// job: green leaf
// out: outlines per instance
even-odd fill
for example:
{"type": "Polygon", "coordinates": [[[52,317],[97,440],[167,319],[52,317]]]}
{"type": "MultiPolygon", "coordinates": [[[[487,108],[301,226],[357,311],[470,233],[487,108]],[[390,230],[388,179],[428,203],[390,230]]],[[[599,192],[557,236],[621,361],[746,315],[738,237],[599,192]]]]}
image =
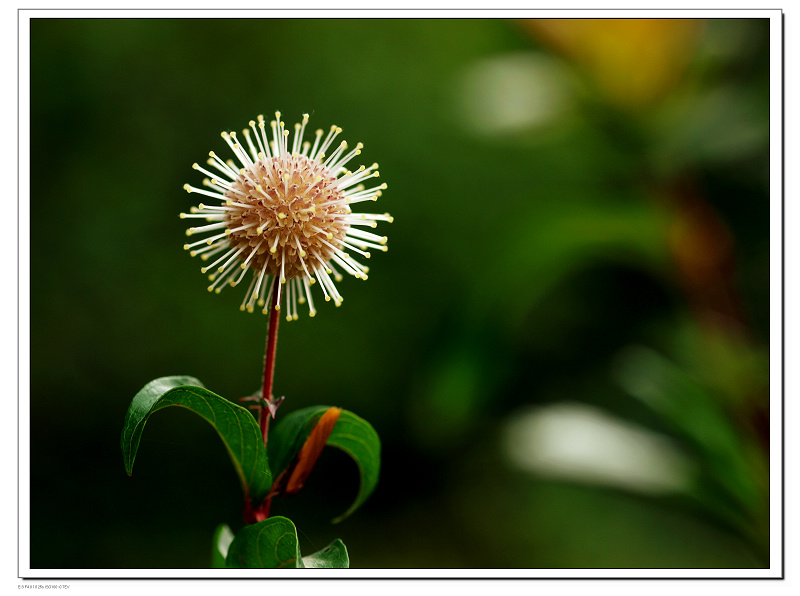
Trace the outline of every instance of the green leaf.
{"type": "Polygon", "coordinates": [[[234,534],[227,524],[220,524],[216,529],[213,536],[212,545],[212,568],[225,568],[225,562],[230,545],[234,538],[234,534]]]}
{"type": "Polygon", "coordinates": [[[289,466],[318,420],[328,408],[320,406],[313,406],[293,412],[282,419],[270,430],[269,439],[267,447],[269,459],[272,464],[276,479],[289,466]]]}
{"type": "MultiPolygon", "coordinates": [[[[224,566],[228,568],[349,568],[349,557],[344,543],[337,539],[323,549],[305,557],[301,557],[299,547],[296,528],[291,520],[280,516],[276,516],[255,524],[249,525],[242,529],[228,547],[224,566]]],[[[227,526],[219,526],[218,534],[223,527],[230,532],[227,526]]]]}
{"type": "Polygon", "coordinates": [[[148,384],[133,398],[125,419],[121,440],[121,444],[126,471],[130,475],[146,421],[152,413],[169,406],[176,406],[188,409],[202,417],[214,427],[225,445],[241,482],[246,499],[258,502],[265,497],[272,483],[272,479],[260,429],[253,415],[247,410],[203,388],[196,378],[185,376],[172,376],[154,380],[148,384]]]}
{"type": "Polygon", "coordinates": [[[302,557],[301,562],[303,567],[308,568],[349,568],[349,558],[346,547],[340,539],[337,539],[323,549],[308,556],[302,557]]]}
{"type": "Polygon", "coordinates": [[[287,518],[276,516],[255,524],[245,526],[234,539],[230,545],[226,561],[226,568],[296,568],[301,560],[299,549],[296,529],[293,523],[287,518]]]}
{"type": "MultiPolygon", "coordinates": [[[[352,506],[343,514],[332,521],[338,523],[354,512],[370,495],[377,485],[380,467],[380,440],[375,430],[368,422],[349,411],[343,409],[326,443],[340,449],[353,458],[359,469],[361,482],[358,494],[352,506]]],[[[329,408],[325,406],[314,406],[294,412],[279,423],[271,433],[268,447],[270,460],[273,464],[276,477],[289,467],[319,419],[329,408]]]]}

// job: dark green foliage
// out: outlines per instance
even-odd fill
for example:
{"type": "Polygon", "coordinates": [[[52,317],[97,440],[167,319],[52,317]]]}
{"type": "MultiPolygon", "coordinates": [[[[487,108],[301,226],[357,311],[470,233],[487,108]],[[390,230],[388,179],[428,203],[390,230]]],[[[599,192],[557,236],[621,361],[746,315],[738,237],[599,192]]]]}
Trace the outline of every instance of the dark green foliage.
{"type": "MultiPolygon", "coordinates": [[[[125,469],[130,476],[146,421],[152,413],[169,406],[177,406],[191,410],[206,420],[215,428],[226,447],[241,482],[247,503],[260,504],[274,487],[260,428],[252,414],[247,410],[203,388],[196,378],[185,376],[172,376],[157,379],[147,384],[133,399],[125,419],[121,441],[125,469]]],[[[338,539],[325,548],[303,560],[300,556],[296,529],[291,521],[283,517],[273,517],[243,528],[235,538],[226,524],[218,526],[212,538],[212,567],[241,567],[274,568],[295,567],[340,568],[350,566],[345,545],[338,539]]],[[[380,440],[371,425],[353,413],[337,409],[336,422],[325,442],[349,454],[358,465],[361,479],[359,492],[352,506],[333,522],[339,522],[357,509],[376,488],[380,467],[380,440]]],[[[328,407],[312,407],[290,414],[273,432],[269,439],[270,453],[278,464],[276,478],[290,467],[328,407]]]]}

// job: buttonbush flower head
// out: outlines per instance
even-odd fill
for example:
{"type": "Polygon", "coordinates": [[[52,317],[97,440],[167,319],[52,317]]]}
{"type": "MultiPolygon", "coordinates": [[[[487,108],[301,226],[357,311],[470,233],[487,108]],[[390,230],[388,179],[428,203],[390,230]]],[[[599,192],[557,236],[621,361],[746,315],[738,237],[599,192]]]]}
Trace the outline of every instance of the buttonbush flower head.
{"type": "Polygon", "coordinates": [[[371,186],[367,181],[379,176],[377,163],[350,171],[344,166],[360,153],[363,146],[360,142],[349,152],[347,142],[335,142],[342,129],[333,125],[326,135],[320,128],[311,142],[303,139],[309,116],[304,114],[301,123],[295,124],[293,138],[276,111],[274,120],[267,125],[262,115],[242,131],[244,144],[233,131],[220,133],[237,160],[223,160],[212,151],[206,163],[213,171],[194,163],[192,167],[206,175],[201,188],[185,184],[184,190],[213,198],[213,204],[200,203],[180,218],[196,218],[209,223],[187,229],[187,236],[210,234],[200,240],[186,244],[184,248],[208,263],[201,270],[212,282],[207,290],[219,293],[226,284],[237,286],[250,272],[250,282],[240,309],[252,312],[257,304],[267,315],[273,289],[278,292],[275,309],[280,311],[283,291],[288,320],[298,319],[298,304],[308,303],[309,316],[316,315],[310,286],[318,283],[326,301],[333,300],[337,307],[343,300],[334,282],[340,282],[344,273],[366,280],[368,268],[350,253],[369,259],[371,249],[386,251],[387,238],[365,230],[376,227],[379,221],[393,221],[389,214],[353,213],[350,207],[356,203],[377,200],[386,184],[371,186]],[[269,283],[277,277],[279,284],[269,283]]]}

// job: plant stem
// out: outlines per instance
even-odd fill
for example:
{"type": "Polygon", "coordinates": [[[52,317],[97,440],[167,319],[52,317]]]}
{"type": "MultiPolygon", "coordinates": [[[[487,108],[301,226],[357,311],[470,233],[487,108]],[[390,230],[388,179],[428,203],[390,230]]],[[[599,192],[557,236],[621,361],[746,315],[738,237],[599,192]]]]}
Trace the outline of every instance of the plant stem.
{"type": "Polygon", "coordinates": [[[267,444],[269,428],[269,423],[272,413],[270,406],[274,403],[272,399],[272,389],[277,341],[277,336],[279,320],[279,312],[277,308],[279,279],[276,275],[273,284],[268,326],[262,390],[262,398],[265,402],[261,412],[260,423],[265,448],[267,444]]]}

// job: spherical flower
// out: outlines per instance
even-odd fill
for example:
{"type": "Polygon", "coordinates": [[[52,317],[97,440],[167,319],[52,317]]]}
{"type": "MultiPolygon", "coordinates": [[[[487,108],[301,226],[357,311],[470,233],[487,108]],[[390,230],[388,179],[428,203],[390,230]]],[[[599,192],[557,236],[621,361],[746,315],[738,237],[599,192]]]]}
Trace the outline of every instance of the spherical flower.
{"type": "Polygon", "coordinates": [[[377,164],[351,171],[344,166],[362,152],[362,143],[346,153],[348,146],[343,140],[326,156],[342,129],[333,125],[323,140],[324,130],[317,130],[313,143],[304,139],[308,115],[295,125],[293,139],[276,112],[268,133],[263,116],[249,123],[250,128],[242,131],[247,150],[239,141],[235,132],[221,132],[222,136],[239,162],[223,160],[212,151],[206,163],[217,172],[205,169],[196,163],[191,167],[206,174],[202,189],[185,184],[185,191],[209,196],[218,203],[210,205],[201,203],[179,217],[205,219],[209,224],[188,228],[186,235],[211,234],[200,240],[183,246],[191,255],[212,262],[200,269],[212,282],[207,290],[219,293],[226,284],[236,287],[251,272],[251,282],[239,309],[253,312],[256,303],[267,315],[273,289],[277,287],[276,310],[280,310],[284,291],[288,321],[298,318],[298,304],[308,303],[310,317],[316,314],[310,287],[318,282],[326,301],[333,300],[337,307],[343,300],[335,285],[346,273],[366,280],[368,268],[352,256],[351,251],[369,259],[371,249],[386,251],[387,238],[362,229],[376,227],[378,221],[393,221],[389,214],[353,213],[350,207],[355,203],[377,200],[386,184],[366,188],[365,181],[378,176],[377,164]],[[277,277],[279,284],[269,283],[277,277]]]}

